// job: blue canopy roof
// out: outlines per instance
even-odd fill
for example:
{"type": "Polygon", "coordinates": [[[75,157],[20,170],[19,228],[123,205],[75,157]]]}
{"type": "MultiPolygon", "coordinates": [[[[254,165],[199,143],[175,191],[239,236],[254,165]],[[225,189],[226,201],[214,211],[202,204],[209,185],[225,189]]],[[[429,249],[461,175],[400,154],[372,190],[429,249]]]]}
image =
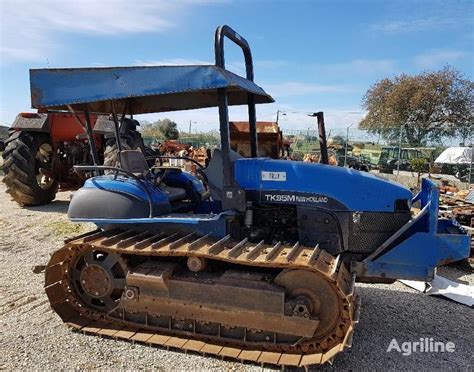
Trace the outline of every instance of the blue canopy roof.
{"type": "Polygon", "coordinates": [[[30,83],[32,107],[63,110],[69,105],[76,111],[83,111],[87,105],[87,109],[91,112],[111,112],[110,100],[114,101],[116,112],[122,113],[126,104],[126,114],[137,114],[191,109],[218,106],[217,88],[227,88],[229,105],[242,105],[247,103],[247,92],[255,94],[255,103],[270,103],[274,100],[261,88],[251,81],[214,65],[199,66],[167,66],[133,67],[79,68],[55,69],[30,69],[30,83]]]}

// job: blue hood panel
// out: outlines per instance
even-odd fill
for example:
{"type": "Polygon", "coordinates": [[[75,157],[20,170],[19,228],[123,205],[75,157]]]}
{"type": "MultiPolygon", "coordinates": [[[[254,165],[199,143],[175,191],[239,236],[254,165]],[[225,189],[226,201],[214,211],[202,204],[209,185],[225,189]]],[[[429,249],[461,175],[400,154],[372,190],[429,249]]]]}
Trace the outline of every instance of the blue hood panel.
{"type": "Polygon", "coordinates": [[[276,160],[265,158],[255,158],[251,159],[237,159],[234,165],[235,179],[240,186],[247,191],[278,191],[314,194],[327,196],[338,201],[352,211],[393,212],[395,207],[395,201],[399,199],[411,201],[413,196],[410,190],[396,183],[379,178],[371,174],[341,167],[296,161],[276,160]]]}

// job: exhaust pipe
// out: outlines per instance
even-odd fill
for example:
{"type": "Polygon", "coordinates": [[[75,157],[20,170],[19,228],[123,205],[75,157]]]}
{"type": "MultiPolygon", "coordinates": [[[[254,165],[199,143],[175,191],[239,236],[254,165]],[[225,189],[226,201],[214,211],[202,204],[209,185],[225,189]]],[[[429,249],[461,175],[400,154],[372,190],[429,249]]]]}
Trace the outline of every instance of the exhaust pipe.
{"type": "Polygon", "coordinates": [[[319,138],[321,156],[320,157],[320,163],[324,164],[328,164],[328,154],[327,141],[325,129],[324,117],[323,112],[316,112],[318,113],[313,113],[308,116],[315,117],[317,117],[318,126],[319,138]]]}

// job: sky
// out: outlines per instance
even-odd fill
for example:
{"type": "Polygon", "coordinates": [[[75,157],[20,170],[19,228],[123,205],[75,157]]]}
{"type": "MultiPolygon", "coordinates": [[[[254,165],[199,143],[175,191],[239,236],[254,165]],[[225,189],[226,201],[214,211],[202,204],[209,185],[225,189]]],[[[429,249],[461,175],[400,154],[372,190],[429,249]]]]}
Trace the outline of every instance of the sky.
{"type": "MultiPolygon", "coordinates": [[[[278,124],[285,130],[315,128],[315,119],[307,116],[309,112],[324,111],[327,128],[343,129],[351,125],[355,127],[364,114],[361,102],[366,90],[379,79],[403,73],[412,74],[440,69],[447,65],[458,69],[473,81],[474,71],[474,1],[436,0],[425,1],[401,0],[382,1],[354,0],[296,0],[290,1],[240,0],[152,0],[96,0],[44,1],[0,0],[0,125],[9,126],[19,112],[30,111],[29,68],[84,67],[213,63],[213,40],[215,27],[226,23],[247,39],[251,46],[255,67],[255,82],[274,97],[276,103],[257,106],[257,120],[275,121],[277,110],[281,111],[278,124]]],[[[177,122],[180,130],[187,130],[191,120],[193,131],[206,131],[218,128],[217,108],[140,116],[140,120],[153,121],[167,117],[177,122]]],[[[243,58],[239,49],[226,42],[226,67],[237,74],[244,74],[243,58]]],[[[230,120],[246,120],[246,107],[230,108],[230,120]]]]}

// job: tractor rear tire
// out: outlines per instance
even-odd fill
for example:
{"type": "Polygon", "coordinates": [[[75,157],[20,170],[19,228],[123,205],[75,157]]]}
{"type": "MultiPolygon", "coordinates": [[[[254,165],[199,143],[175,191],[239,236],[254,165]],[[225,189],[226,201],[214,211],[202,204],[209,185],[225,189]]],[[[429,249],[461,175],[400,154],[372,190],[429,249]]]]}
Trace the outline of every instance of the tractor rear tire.
{"type": "MultiPolygon", "coordinates": [[[[140,133],[136,131],[131,131],[128,136],[121,138],[121,144],[122,150],[141,150],[145,157],[150,156],[159,155],[156,151],[145,145],[142,137],[140,133]]],[[[115,138],[108,140],[104,153],[104,166],[110,166],[115,167],[119,166],[118,154],[118,150],[115,138]]],[[[154,165],[155,161],[153,160],[147,160],[147,162],[150,167],[154,165]]]]}
{"type": "Polygon", "coordinates": [[[43,133],[21,132],[12,133],[6,142],[6,148],[3,154],[4,163],[2,168],[5,174],[3,181],[7,187],[6,192],[10,194],[13,199],[22,206],[43,205],[51,202],[55,197],[58,190],[58,181],[48,176],[46,173],[51,173],[51,168],[53,153],[53,148],[49,136],[43,133]]]}
{"type": "MultiPolygon", "coordinates": [[[[114,167],[119,167],[118,152],[118,148],[116,143],[115,140],[114,141],[107,145],[104,151],[104,161],[103,165],[105,166],[114,167]]],[[[122,139],[121,144],[122,150],[130,150],[133,148],[127,143],[129,142],[122,139]]]]}

